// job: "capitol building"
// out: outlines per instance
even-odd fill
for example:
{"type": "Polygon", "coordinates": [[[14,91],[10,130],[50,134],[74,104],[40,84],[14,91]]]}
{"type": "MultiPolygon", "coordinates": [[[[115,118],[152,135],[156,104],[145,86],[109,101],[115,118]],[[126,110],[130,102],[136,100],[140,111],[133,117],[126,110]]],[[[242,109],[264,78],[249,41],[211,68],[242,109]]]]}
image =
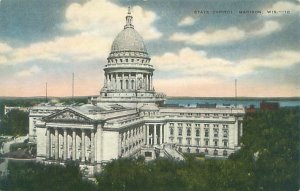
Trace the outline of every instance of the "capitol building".
{"type": "Polygon", "coordinates": [[[177,106],[165,105],[166,98],[165,94],[156,92],[153,85],[154,68],[152,64],[142,37],[134,28],[130,11],[126,17],[126,23],[123,30],[118,34],[112,44],[104,70],[104,84],[98,97],[91,98],[88,104],[81,104],[67,106],[61,105],[40,104],[30,109],[29,123],[29,131],[30,141],[37,143],[37,160],[47,163],[63,163],[69,160],[75,160],[80,162],[80,166],[88,169],[91,174],[100,171],[105,163],[118,158],[127,157],[144,156],[147,161],[160,157],[166,157],[183,160],[183,153],[201,153],[208,157],[227,157],[232,153],[240,149],[240,141],[243,131],[242,123],[245,112],[244,107],[217,105],[211,107],[198,105],[194,107],[188,106],[177,106]]]}

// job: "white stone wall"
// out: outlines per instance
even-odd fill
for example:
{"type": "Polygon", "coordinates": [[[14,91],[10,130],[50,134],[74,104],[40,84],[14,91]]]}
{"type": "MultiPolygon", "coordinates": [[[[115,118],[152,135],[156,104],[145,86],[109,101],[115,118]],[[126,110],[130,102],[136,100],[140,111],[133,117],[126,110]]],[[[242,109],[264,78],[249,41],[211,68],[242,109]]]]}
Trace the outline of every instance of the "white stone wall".
{"type": "Polygon", "coordinates": [[[103,151],[103,161],[108,161],[113,159],[117,159],[118,158],[119,146],[118,142],[119,137],[119,133],[114,131],[103,131],[103,143],[102,147],[103,151]]]}
{"type": "Polygon", "coordinates": [[[37,157],[46,157],[46,140],[47,142],[46,128],[36,128],[36,133],[37,137],[36,142],[37,140],[37,157]]]}
{"type": "Polygon", "coordinates": [[[96,127],[95,140],[95,159],[96,163],[101,163],[102,159],[102,146],[103,138],[102,129],[101,125],[99,125],[96,127]]]}

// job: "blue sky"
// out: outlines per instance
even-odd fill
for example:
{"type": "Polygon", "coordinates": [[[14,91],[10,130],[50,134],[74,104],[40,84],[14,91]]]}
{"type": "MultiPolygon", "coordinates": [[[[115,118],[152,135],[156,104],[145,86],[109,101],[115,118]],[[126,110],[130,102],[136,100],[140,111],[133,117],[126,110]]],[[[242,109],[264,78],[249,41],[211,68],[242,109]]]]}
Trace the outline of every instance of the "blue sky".
{"type": "Polygon", "coordinates": [[[49,96],[71,96],[71,84],[72,72],[75,72],[75,95],[97,95],[103,84],[103,70],[113,39],[123,28],[128,5],[132,6],[133,23],[137,31],[142,35],[151,58],[151,62],[155,67],[155,86],[156,90],[171,96],[221,96],[234,96],[234,79],[238,79],[238,96],[262,96],[269,97],[300,96],[300,61],[299,14],[300,10],[299,1],[237,0],[222,1],[218,0],[179,1],[175,0],[164,1],[152,0],[145,1],[65,0],[0,0],[0,96],[39,96],[44,94],[44,86],[47,81],[49,96]],[[240,11],[256,11],[260,13],[240,13],[240,11]]]}

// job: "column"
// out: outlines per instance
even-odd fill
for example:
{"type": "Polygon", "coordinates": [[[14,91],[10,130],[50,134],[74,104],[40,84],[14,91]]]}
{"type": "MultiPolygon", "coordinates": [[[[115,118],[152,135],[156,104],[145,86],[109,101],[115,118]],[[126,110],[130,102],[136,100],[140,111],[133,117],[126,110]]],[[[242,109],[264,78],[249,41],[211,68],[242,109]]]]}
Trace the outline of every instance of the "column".
{"type": "Polygon", "coordinates": [[[146,125],[144,125],[145,129],[145,131],[144,144],[147,145],[148,143],[148,138],[149,140],[148,135],[148,126],[146,125]]]}
{"type": "Polygon", "coordinates": [[[122,73],[122,86],[123,88],[121,89],[125,90],[126,89],[126,85],[125,80],[124,73],[122,73]]]}
{"type": "Polygon", "coordinates": [[[104,78],[105,76],[104,81],[104,86],[108,87],[107,86],[107,74],[105,72],[104,78]]]}
{"type": "Polygon", "coordinates": [[[55,128],[55,140],[56,138],[55,143],[55,159],[56,161],[59,157],[59,137],[58,130],[59,129],[55,128]]]}
{"type": "Polygon", "coordinates": [[[152,75],[150,75],[150,90],[152,90],[152,75]]]}
{"type": "Polygon", "coordinates": [[[160,144],[162,144],[162,136],[163,138],[162,131],[162,124],[159,125],[160,133],[160,144]]]}
{"type": "Polygon", "coordinates": [[[66,160],[67,158],[68,153],[67,140],[67,129],[64,129],[64,143],[63,141],[64,148],[64,152],[63,159],[66,160]]]}
{"type": "Polygon", "coordinates": [[[91,130],[91,163],[94,163],[95,161],[95,135],[93,130],[91,130]]]}
{"type": "Polygon", "coordinates": [[[128,89],[132,90],[133,89],[132,86],[131,79],[132,81],[131,77],[131,73],[129,73],[128,76],[128,89]]]}
{"type": "Polygon", "coordinates": [[[146,74],[145,79],[145,90],[148,90],[148,74],[146,74]]]}
{"type": "Polygon", "coordinates": [[[50,158],[51,156],[51,137],[50,133],[51,133],[49,128],[47,128],[47,134],[46,149],[46,158],[50,158]]]}
{"type": "Polygon", "coordinates": [[[82,131],[81,140],[81,144],[82,148],[81,149],[81,161],[84,162],[85,160],[85,133],[83,129],[82,131]]]}
{"type": "Polygon", "coordinates": [[[139,89],[138,88],[138,81],[137,78],[138,80],[137,76],[138,74],[136,72],[135,79],[135,90],[139,89]]]}
{"type": "Polygon", "coordinates": [[[244,136],[243,135],[243,122],[241,120],[240,125],[240,137],[244,136]]]}
{"type": "Polygon", "coordinates": [[[76,151],[77,153],[76,149],[77,151],[76,146],[76,134],[75,130],[73,130],[72,135],[72,159],[75,160],[76,160],[76,151]]]}
{"type": "Polygon", "coordinates": [[[154,133],[153,137],[154,141],[154,145],[157,145],[157,141],[156,128],[156,124],[154,124],[154,133]]]}

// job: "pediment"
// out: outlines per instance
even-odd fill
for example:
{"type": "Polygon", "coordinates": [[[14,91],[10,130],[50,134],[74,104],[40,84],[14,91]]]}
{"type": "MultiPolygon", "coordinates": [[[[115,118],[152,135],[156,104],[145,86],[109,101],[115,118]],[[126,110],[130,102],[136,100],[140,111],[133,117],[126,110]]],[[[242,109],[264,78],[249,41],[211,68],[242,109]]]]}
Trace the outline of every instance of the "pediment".
{"type": "Polygon", "coordinates": [[[93,120],[87,116],[86,116],[83,114],[73,110],[69,108],[67,108],[63,110],[56,113],[54,113],[46,117],[44,120],[48,122],[83,122],[90,122],[93,120]]]}

